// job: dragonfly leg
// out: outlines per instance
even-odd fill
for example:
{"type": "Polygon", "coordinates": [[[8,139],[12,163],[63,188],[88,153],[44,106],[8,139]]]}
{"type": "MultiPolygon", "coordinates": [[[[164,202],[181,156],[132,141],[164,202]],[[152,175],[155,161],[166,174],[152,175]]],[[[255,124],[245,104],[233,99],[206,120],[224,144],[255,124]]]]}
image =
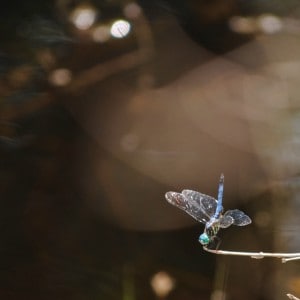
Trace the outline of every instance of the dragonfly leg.
{"type": "Polygon", "coordinates": [[[209,249],[214,250],[218,250],[219,247],[221,243],[221,239],[217,236],[214,236],[212,240],[210,242],[206,247],[209,249]]]}

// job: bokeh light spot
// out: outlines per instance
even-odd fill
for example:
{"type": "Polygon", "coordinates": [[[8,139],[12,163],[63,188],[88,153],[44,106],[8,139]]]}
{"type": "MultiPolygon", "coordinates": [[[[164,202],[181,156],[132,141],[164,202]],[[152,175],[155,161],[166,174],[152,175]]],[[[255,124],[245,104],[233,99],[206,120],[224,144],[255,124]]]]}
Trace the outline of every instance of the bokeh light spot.
{"type": "Polygon", "coordinates": [[[72,79],[72,74],[70,70],[66,69],[56,69],[50,74],[49,79],[49,80],[53,85],[58,86],[64,86],[70,83],[72,79]]]}
{"type": "Polygon", "coordinates": [[[160,271],[153,276],[151,280],[151,285],[153,289],[153,290],[157,296],[162,298],[167,296],[174,288],[175,286],[175,282],[173,278],[166,272],[164,271],[160,271]]]}
{"type": "Polygon", "coordinates": [[[226,295],[224,291],[220,290],[214,290],[212,294],[211,293],[211,298],[209,299],[214,300],[222,300],[226,299],[226,295]]]}
{"type": "Polygon", "coordinates": [[[235,16],[229,20],[229,26],[232,31],[243,34],[250,34],[256,31],[256,24],[254,19],[249,17],[250,18],[245,17],[235,16]]]}
{"type": "Polygon", "coordinates": [[[283,26],[281,19],[279,17],[272,15],[263,15],[259,17],[257,21],[259,27],[261,31],[267,34],[273,34],[281,31],[283,26]]]}
{"type": "Polygon", "coordinates": [[[112,36],[115,38],[122,38],[126,37],[129,33],[131,29],[131,26],[129,22],[124,20],[117,20],[112,24],[111,29],[110,31],[112,36]]]}
{"type": "Polygon", "coordinates": [[[139,5],[135,3],[130,3],[125,6],[123,11],[125,16],[130,19],[134,19],[138,18],[141,14],[141,9],[139,5]]]}
{"type": "Polygon", "coordinates": [[[75,27],[81,30],[85,30],[90,28],[95,22],[97,15],[97,11],[92,7],[87,6],[85,7],[79,7],[74,10],[71,14],[71,16],[70,18],[75,27]]]}

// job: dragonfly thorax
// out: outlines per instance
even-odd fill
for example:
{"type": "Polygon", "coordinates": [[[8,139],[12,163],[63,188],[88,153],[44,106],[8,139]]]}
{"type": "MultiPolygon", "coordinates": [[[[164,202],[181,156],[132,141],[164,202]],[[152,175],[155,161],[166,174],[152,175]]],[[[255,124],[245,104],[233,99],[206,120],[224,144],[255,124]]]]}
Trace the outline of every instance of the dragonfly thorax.
{"type": "Polygon", "coordinates": [[[219,230],[220,224],[220,219],[218,219],[214,217],[213,217],[205,224],[205,228],[206,232],[208,230],[213,230],[214,232],[219,230]]]}
{"type": "Polygon", "coordinates": [[[220,224],[219,220],[215,218],[211,218],[211,220],[210,221],[206,223],[204,231],[199,237],[199,242],[204,246],[208,245],[216,236],[220,228],[220,224]]]}

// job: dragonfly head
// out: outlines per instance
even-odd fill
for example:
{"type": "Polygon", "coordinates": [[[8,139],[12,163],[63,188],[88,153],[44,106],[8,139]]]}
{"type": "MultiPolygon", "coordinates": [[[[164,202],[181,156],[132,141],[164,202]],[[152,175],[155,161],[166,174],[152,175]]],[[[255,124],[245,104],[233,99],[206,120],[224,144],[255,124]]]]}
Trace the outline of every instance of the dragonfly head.
{"type": "Polygon", "coordinates": [[[199,242],[204,246],[208,245],[210,243],[210,239],[208,235],[206,234],[208,233],[203,232],[205,233],[202,233],[199,237],[199,242]]]}

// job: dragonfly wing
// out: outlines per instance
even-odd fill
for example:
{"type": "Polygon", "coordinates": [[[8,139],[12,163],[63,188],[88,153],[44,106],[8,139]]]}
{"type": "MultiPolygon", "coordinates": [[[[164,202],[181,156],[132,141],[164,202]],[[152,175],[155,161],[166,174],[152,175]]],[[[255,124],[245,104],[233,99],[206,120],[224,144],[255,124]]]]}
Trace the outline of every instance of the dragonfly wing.
{"type": "Polygon", "coordinates": [[[219,225],[222,228],[226,228],[233,224],[234,222],[233,216],[232,218],[230,215],[225,215],[221,217],[219,225]]]}
{"type": "Polygon", "coordinates": [[[205,223],[207,222],[206,216],[201,213],[200,206],[196,203],[190,202],[188,198],[183,195],[182,193],[172,192],[170,191],[165,194],[166,200],[171,204],[183,210],[194,218],[198,221],[205,223]]]}
{"type": "Polygon", "coordinates": [[[182,193],[188,201],[190,205],[197,214],[197,218],[200,222],[205,223],[209,221],[214,215],[217,207],[217,200],[214,198],[210,196],[191,190],[183,190],[182,193]]]}
{"type": "Polygon", "coordinates": [[[239,226],[244,226],[250,224],[252,221],[249,216],[248,216],[243,212],[237,209],[233,210],[230,210],[226,211],[226,212],[222,218],[225,218],[230,217],[233,219],[233,223],[232,224],[239,226]]]}
{"type": "Polygon", "coordinates": [[[166,200],[171,204],[183,210],[187,210],[189,209],[189,205],[187,199],[180,193],[169,191],[171,192],[167,192],[165,195],[166,200]]]}

